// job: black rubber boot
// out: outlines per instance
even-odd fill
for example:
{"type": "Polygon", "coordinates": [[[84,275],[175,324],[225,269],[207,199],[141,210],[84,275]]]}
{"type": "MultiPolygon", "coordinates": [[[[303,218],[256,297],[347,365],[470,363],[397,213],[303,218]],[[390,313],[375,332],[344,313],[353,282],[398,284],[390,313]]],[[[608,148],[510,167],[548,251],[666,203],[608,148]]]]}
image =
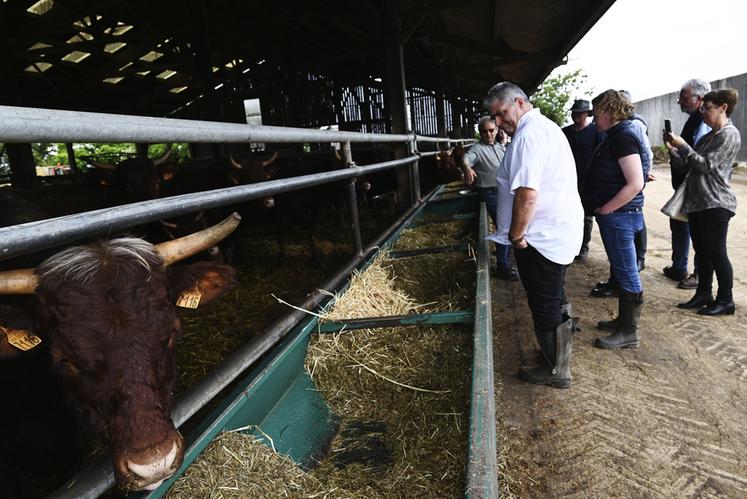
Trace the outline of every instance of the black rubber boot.
{"type": "Polygon", "coordinates": [[[619,324],[619,318],[622,312],[622,305],[623,299],[621,294],[618,298],[618,313],[616,317],[610,320],[606,320],[598,321],[596,327],[601,330],[613,332],[617,331],[619,324]]]}
{"type": "Polygon", "coordinates": [[[573,316],[572,306],[570,302],[566,302],[561,304],[561,316],[564,323],[570,320],[572,321],[573,328],[572,329],[573,333],[575,333],[582,330],[579,324],[579,317],[573,316]]]}
{"type": "Polygon", "coordinates": [[[520,379],[533,384],[542,384],[558,388],[569,388],[571,384],[570,362],[572,347],[573,324],[572,320],[568,320],[557,327],[555,331],[544,332],[534,331],[538,338],[543,355],[542,362],[536,367],[520,366],[519,375],[520,379]]]}
{"type": "Polygon", "coordinates": [[[641,309],[643,302],[642,293],[633,293],[621,290],[619,300],[619,314],[617,320],[617,327],[614,333],[604,338],[597,338],[594,343],[594,346],[604,349],[635,348],[639,347],[638,326],[640,321],[641,309]]]}

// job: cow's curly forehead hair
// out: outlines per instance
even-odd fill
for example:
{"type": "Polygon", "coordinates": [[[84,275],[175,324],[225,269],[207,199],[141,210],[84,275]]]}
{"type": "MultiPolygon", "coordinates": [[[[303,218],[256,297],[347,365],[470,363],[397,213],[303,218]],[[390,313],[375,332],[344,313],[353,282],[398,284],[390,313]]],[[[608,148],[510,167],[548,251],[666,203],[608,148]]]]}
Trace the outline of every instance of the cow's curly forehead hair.
{"type": "Polygon", "coordinates": [[[84,285],[89,283],[97,276],[101,269],[109,264],[135,265],[143,268],[147,273],[151,273],[155,268],[159,268],[163,263],[154,246],[146,241],[136,238],[124,237],[82,246],[70,247],[49,258],[37,268],[37,274],[47,279],[58,281],[76,282],[84,285]]]}

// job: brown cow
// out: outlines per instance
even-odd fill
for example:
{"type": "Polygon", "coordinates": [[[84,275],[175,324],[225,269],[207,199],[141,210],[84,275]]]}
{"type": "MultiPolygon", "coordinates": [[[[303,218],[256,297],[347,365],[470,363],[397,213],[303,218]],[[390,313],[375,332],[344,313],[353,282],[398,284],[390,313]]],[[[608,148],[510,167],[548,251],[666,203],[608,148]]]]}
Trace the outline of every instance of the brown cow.
{"type": "MultiPolygon", "coordinates": [[[[172,392],[175,376],[174,350],[180,329],[175,303],[191,291],[201,306],[218,297],[232,285],[235,273],[231,267],[205,262],[180,267],[168,265],[214,245],[238,226],[239,217],[235,214],[220,224],[195,234],[154,246],[139,238],[122,238],[66,249],[46,260],[35,270],[0,272],[0,294],[35,293],[37,301],[32,322],[38,323],[36,334],[46,342],[51,356],[52,371],[72,403],[86,410],[88,418],[111,445],[115,475],[119,484],[131,490],[154,489],[173,474],[183,461],[183,442],[170,417],[172,392]]],[[[7,356],[11,348],[5,335],[0,335],[0,357],[7,356]]]]}

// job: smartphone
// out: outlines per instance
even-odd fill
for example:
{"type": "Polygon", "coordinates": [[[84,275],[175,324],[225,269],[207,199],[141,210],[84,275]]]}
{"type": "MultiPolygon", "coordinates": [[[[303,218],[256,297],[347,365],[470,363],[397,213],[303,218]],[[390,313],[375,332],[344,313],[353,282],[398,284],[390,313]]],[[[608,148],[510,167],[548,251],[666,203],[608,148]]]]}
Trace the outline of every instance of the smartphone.
{"type": "Polygon", "coordinates": [[[664,124],[665,132],[668,133],[672,133],[671,120],[667,118],[667,119],[664,120],[664,124]]]}

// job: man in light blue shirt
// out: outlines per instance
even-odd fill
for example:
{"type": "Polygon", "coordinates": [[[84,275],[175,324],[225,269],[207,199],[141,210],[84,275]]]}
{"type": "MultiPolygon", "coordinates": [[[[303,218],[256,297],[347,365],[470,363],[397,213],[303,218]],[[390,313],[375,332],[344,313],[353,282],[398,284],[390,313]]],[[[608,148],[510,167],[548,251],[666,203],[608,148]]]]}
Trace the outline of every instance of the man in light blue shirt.
{"type": "MultiPolygon", "coordinates": [[[[465,183],[476,187],[480,202],[486,203],[486,208],[494,224],[496,224],[497,200],[497,185],[496,174],[505,154],[506,148],[504,144],[507,139],[506,133],[496,127],[494,120],[488,116],[479,119],[478,128],[481,140],[470,148],[464,155],[462,167],[465,183]],[[501,140],[496,139],[501,136],[501,140]]],[[[518,275],[510,262],[510,245],[496,242],[497,278],[505,280],[514,281],[518,280],[518,275]]]]}

